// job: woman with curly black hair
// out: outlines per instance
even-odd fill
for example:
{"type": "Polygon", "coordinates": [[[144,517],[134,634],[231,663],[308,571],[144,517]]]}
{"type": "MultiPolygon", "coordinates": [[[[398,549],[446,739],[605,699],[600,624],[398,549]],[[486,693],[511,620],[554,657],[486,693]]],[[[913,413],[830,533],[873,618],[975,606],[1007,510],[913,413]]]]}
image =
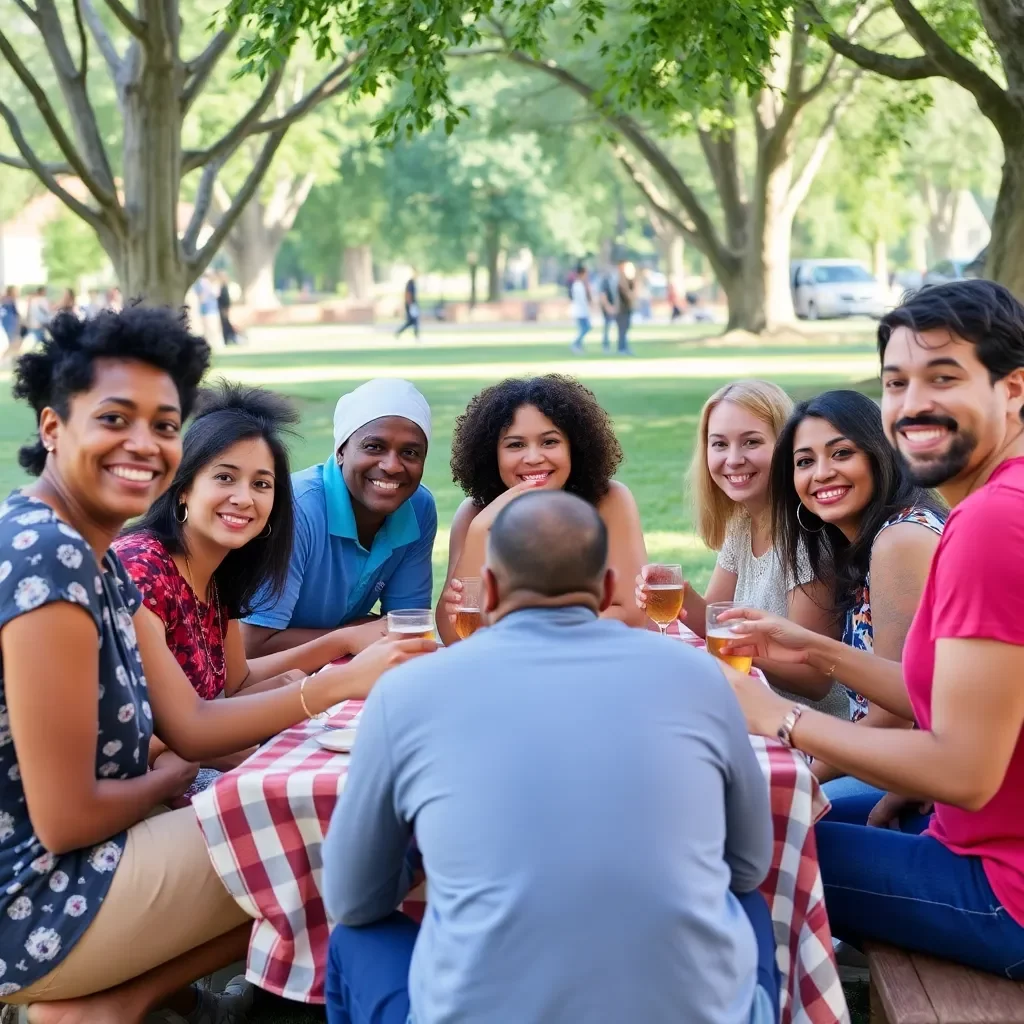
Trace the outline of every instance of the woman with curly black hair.
{"type": "Polygon", "coordinates": [[[206,702],[198,697],[166,644],[164,625],[147,606],[110,545],[127,520],[142,516],[173,480],[182,457],[181,426],[194,404],[210,351],[172,311],[136,306],[83,321],[65,312],[53,318],[48,339],[16,364],[14,394],[30,404],[37,418],[37,437],[20,451],[20,464],[38,479],[0,504],[0,921],[0,1002],[30,1004],[33,1024],[138,1024],[155,1005],[169,1005],[172,1021],[222,1021],[240,1010],[246,995],[237,990],[218,1004],[209,992],[189,989],[189,983],[245,956],[252,924],[215,874],[192,806],[164,811],[194,781],[197,764],[247,747],[345,699],[365,695],[385,666],[434,647],[424,641],[375,645],[350,664],[262,693],[206,702]],[[156,733],[168,746],[151,760],[150,741],[156,733]]]}
{"type": "Polygon", "coordinates": [[[453,477],[467,495],[453,519],[449,540],[449,565],[445,590],[438,604],[436,622],[446,645],[458,640],[453,621],[461,596],[461,580],[478,576],[484,561],[487,535],[497,514],[507,503],[532,488],[564,489],[595,505],[609,533],[609,565],[616,570],[617,584],[612,604],[603,615],[640,627],[645,619],[633,600],[631,582],[647,559],[637,504],[628,488],[612,478],[623,456],[609,417],[591,391],[574,378],[553,374],[528,379],[507,379],[478,393],[456,421],[453,435],[451,465],[453,477]]]}

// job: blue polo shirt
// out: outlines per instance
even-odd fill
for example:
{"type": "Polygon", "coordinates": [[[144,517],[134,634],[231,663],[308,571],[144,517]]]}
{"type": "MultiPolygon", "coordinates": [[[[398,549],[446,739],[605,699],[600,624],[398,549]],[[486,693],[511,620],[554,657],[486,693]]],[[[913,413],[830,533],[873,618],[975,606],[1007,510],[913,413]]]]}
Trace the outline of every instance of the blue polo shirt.
{"type": "Polygon", "coordinates": [[[295,521],[293,549],[284,593],[275,601],[265,594],[256,595],[247,624],[277,629],[296,628],[331,629],[367,615],[380,599],[382,612],[400,608],[430,608],[432,593],[432,550],[437,527],[436,506],[432,495],[423,485],[382,524],[368,551],[360,544],[350,494],[334,458],[292,475],[295,521]]]}

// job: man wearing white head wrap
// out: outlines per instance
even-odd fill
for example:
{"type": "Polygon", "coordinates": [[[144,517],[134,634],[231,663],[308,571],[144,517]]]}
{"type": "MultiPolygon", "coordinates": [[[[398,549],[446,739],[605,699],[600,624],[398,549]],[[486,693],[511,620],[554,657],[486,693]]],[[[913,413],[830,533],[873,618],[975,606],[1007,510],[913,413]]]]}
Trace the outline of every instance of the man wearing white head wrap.
{"type": "Polygon", "coordinates": [[[431,554],[436,530],[436,510],[433,497],[421,482],[431,431],[431,413],[425,397],[407,380],[378,378],[340,396],[334,415],[334,452],[325,463],[294,474],[295,534],[288,579],[282,595],[258,594],[243,629],[249,657],[282,651],[332,632],[338,639],[338,656],[358,652],[385,632],[384,620],[366,620],[379,599],[382,613],[399,608],[429,608],[432,588],[431,554]]]}

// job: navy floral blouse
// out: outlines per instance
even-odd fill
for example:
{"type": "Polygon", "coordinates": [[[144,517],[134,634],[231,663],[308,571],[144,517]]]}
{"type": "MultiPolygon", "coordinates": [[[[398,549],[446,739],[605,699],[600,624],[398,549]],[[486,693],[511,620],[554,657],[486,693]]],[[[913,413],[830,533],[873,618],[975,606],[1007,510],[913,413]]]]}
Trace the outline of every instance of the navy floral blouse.
{"type": "MultiPolygon", "coordinates": [[[[19,616],[58,600],[78,604],[88,611],[96,625],[99,650],[98,731],[95,767],[97,779],[126,779],[146,772],[153,718],[132,618],[141,597],[118,559],[108,551],[101,570],[83,537],[40,500],[15,492],[0,507],[0,629],[19,616]]],[[[64,959],[98,913],[127,842],[124,831],[92,847],[58,855],[48,852],[36,838],[27,809],[7,708],[3,661],[0,653],[0,999],[45,977],[64,959]]]]}

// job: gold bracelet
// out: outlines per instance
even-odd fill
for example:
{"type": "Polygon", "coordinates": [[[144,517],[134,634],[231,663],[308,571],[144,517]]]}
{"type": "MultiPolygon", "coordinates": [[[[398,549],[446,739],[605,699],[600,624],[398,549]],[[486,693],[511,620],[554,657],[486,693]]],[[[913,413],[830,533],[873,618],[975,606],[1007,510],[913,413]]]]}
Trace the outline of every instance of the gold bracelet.
{"type": "Polygon", "coordinates": [[[302,708],[308,720],[320,720],[327,717],[327,712],[325,711],[315,714],[311,712],[306,702],[304,694],[304,688],[307,682],[311,677],[307,675],[301,680],[299,691],[300,700],[302,708]]]}

